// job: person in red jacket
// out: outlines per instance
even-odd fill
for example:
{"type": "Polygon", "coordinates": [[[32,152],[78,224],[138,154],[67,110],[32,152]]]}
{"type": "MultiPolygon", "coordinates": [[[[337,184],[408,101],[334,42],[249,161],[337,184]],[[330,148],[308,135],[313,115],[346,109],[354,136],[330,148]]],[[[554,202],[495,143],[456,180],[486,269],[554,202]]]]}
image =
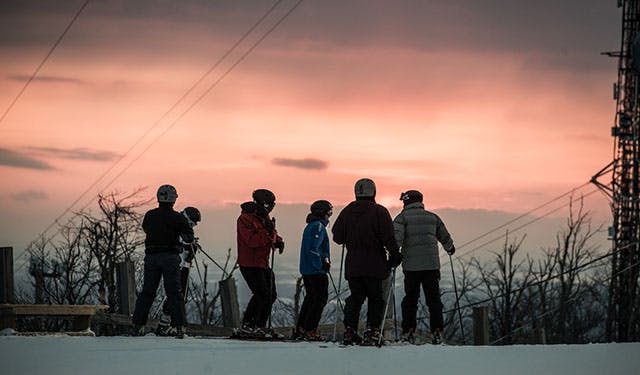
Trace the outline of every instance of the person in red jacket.
{"type": "Polygon", "coordinates": [[[274,273],[270,267],[270,257],[273,250],[278,249],[280,254],[284,249],[284,241],[278,234],[275,227],[275,219],[270,218],[269,214],[275,206],[275,196],[271,191],[264,189],[258,189],[253,192],[253,201],[246,202],[241,205],[242,212],[237,221],[238,263],[242,275],[252,293],[252,295],[243,315],[242,328],[236,333],[238,336],[272,338],[274,334],[266,327],[271,311],[271,307],[277,296],[275,285],[274,273]]]}

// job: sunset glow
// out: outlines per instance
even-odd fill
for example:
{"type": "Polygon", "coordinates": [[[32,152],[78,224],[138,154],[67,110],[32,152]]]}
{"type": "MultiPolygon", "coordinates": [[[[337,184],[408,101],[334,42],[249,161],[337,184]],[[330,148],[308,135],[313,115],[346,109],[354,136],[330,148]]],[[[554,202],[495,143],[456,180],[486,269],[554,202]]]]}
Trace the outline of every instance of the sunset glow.
{"type": "MultiPolygon", "coordinates": [[[[75,208],[91,200],[101,189],[128,191],[147,185],[151,196],[160,183],[173,183],[186,204],[212,208],[249,199],[252,190],[263,186],[274,190],[280,203],[307,203],[325,198],[341,206],[353,199],[353,183],[364,175],[377,181],[379,202],[395,206],[401,190],[422,189],[429,207],[522,212],[585,182],[612,158],[610,130],[615,109],[610,86],[616,78],[616,62],[599,54],[619,45],[619,15],[614,3],[585,1],[581,12],[554,1],[530,2],[492,1],[482,5],[463,2],[402,2],[338,1],[304,2],[222,80],[222,76],[295,2],[284,2],[255,32],[165,118],[163,114],[272,6],[272,1],[185,1],[177,3],[147,0],[132,2],[117,0],[91,3],[1,125],[0,166],[5,183],[0,187],[3,222],[15,215],[38,215],[38,224],[54,219],[106,171],[113,168],[75,208]],[[211,92],[189,110],[190,106],[211,86],[211,92]]],[[[10,1],[0,4],[0,110],[5,110],[82,2],[10,1]]],[[[34,224],[25,236],[34,237],[43,227],[34,224]]],[[[2,232],[2,241],[13,242],[13,236],[2,232]]]]}

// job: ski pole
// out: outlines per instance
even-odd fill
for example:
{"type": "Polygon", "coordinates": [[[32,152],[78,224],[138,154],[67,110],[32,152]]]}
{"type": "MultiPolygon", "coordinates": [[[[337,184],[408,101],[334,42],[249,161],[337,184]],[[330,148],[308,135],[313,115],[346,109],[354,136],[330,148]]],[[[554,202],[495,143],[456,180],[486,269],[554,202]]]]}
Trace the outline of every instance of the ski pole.
{"type": "MultiPolygon", "coordinates": [[[[337,294],[338,301],[341,293],[341,288],[342,274],[344,261],[345,245],[345,244],[342,245],[341,260],[339,274],[339,279],[338,284],[337,294]]],[[[337,310],[336,312],[335,317],[334,329],[333,332],[333,341],[336,341],[338,319],[338,317],[337,310]]],[[[342,308],[342,312],[344,316],[344,311],[342,308]]]]}
{"type": "Polygon", "coordinates": [[[381,323],[380,326],[377,347],[381,347],[382,345],[383,331],[386,318],[387,314],[387,311],[393,290],[393,286],[395,278],[396,268],[392,268],[392,273],[391,275],[392,279],[389,286],[389,291],[386,300],[384,308],[383,318],[381,323]]]}
{"type": "Polygon", "coordinates": [[[454,291],[456,299],[456,309],[458,310],[459,320],[461,330],[463,345],[466,345],[465,340],[464,328],[459,303],[456,280],[454,270],[452,258],[451,254],[449,254],[451,268],[454,287],[454,291]]]}
{"type": "Polygon", "coordinates": [[[334,291],[336,294],[338,305],[342,313],[344,314],[344,309],[342,303],[340,299],[340,295],[338,293],[338,289],[337,291],[336,285],[330,272],[328,272],[329,278],[332,284],[334,291]]]}
{"type": "Polygon", "coordinates": [[[206,253],[199,243],[196,243],[197,248],[211,261],[223,272],[223,278],[225,278],[226,274],[226,272],[224,268],[208,254],[206,253]]]}
{"type": "Polygon", "coordinates": [[[269,302],[270,306],[269,311],[268,328],[271,329],[272,327],[272,303],[274,283],[275,282],[274,278],[273,267],[274,269],[275,248],[272,247],[271,256],[271,273],[269,279],[269,302]]]}
{"type": "MultiPolygon", "coordinates": [[[[396,342],[399,341],[398,333],[397,320],[396,305],[396,301],[395,292],[393,294],[393,308],[394,328],[394,337],[396,342]]],[[[395,291],[395,284],[396,280],[394,274],[394,277],[392,281],[392,287],[394,291],[395,291]]]]}

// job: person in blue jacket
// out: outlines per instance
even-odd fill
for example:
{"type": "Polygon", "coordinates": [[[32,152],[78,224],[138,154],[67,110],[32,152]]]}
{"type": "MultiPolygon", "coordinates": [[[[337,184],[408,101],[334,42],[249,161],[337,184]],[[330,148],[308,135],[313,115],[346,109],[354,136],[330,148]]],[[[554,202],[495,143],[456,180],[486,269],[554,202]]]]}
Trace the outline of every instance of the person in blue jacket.
{"type": "Polygon", "coordinates": [[[307,225],[304,230],[302,240],[300,258],[300,268],[306,293],[300,312],[293,338],[298,340],[321,341],[326,340],[318,333],[318,325],[324,308],[328,299],[328,273],[330,269],[330,241],[326,230],[333,207],[330,202],[323,200],[318,200],[311,205],[310,209],[311,213],[306,218],[307,225]]]}

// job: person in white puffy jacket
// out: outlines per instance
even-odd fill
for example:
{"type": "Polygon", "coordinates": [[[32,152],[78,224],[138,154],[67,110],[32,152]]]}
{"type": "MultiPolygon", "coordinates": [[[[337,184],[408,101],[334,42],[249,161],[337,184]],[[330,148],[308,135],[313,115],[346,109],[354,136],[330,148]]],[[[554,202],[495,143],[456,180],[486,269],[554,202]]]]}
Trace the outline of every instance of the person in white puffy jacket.
{"type": "Polygon", "coordinates": [[[424,292],[430,318],[430,327],[433,343],[438,345],[441,341],[441,333],[444,325],[442,311],[443,307],[440,297],[439,285],[440,275],[440,264],[438,250],[438,241],[450,256],[455,252],[453,241],[444,223],[435,213],[425,210],[422,193],[416,190],[409,190],[401,194],[400,199],[404,205],[403,209],[394,220],[394,228],[396,240],[403,256],[402,264],[404,276],[404,284],[405,296],[401,302],[403,339],[413,342],[416,325],[416,315],[421,285],[424,292]]]}

